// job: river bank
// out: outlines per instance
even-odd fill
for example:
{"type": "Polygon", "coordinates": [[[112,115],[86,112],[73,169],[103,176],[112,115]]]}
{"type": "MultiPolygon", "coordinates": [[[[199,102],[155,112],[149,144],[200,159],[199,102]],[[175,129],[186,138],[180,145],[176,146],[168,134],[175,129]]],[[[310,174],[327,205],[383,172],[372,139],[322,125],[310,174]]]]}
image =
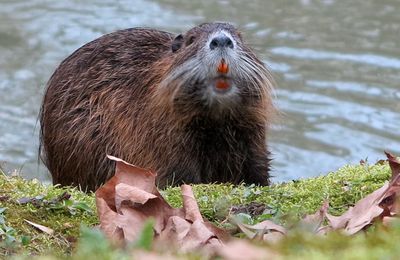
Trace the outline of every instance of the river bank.
{"type": "MultiPolygon", "coordinates": [[[[0,173],[0,256],[12,256],[18,258],[38,257],[63,258],[85,259],[89,256],[101,259],[117,259],[131,257],[128,252],[113,248],[100,234],[92,229],[98,222],[93,194],[86,194],[74,188],[67,188],[50,185],[44,185],[35,180],[25,180],[19,177],[10,177],[0,173]],[[35,227],[27,221],[42,225],[52,230],[54,233],[35,227]]],[[[328,200],[330,205],[329,214],[339,215],[360,199],[383,185],[390,177],[390,169],[386,163],[372,165],[366,164],[346,166],[324,176],[275,184],[269,187],[221,185],[194,185],[193,187],[202,215],[218,225],[223,225],[231,207],[258,203],[265,206],[261,215],[253,215],[249,212],[241,213],[241,217],[246,223],[254,224],[266,219],[271,219],[284,225],[289,225],[293,219],[298,219],[319,209],[324,200],[328,200]]],[[[271,246],[281,258],[290,259],[315,259],[339,257],[358,259],[373,258],[374,255],[381,257],[390,257],[400,253],[395,241],[400,237],[400,227],[385,231],[378,227],[367,232],[350,237],[337,233],[315,239],[315,235],[303,230],[294,231],[281,241],[271,246]]],[[[180,207],[182,202],[179,188],[169,188],[161,192],[165,199],[174,207],[180,207]]],[[[200,258],[190,255],[186,257],[196,259],[200,258]]]]}

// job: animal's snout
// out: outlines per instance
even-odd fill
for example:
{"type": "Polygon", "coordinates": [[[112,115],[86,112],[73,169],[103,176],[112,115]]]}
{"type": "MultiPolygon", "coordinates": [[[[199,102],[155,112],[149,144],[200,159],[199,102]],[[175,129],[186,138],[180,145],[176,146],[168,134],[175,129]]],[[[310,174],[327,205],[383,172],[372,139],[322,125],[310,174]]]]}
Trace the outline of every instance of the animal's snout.
{"type": "Polygon", "coordinates": [[[218,48],[222,49],[225,48],[229,48],[233,49],[234,48],[234,44],[231,38],[225,35],[217,35],[219,36],[215,36],[211,41],[209,45],[210,49],[213,50],[218,48]]]}

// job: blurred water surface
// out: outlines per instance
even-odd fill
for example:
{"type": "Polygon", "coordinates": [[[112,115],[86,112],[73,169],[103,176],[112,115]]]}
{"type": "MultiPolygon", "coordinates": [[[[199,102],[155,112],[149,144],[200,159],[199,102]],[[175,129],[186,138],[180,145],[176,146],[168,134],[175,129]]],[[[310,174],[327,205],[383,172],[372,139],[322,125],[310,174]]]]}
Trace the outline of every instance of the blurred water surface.
{"type": "Polygon", "coordinates": [[[26,177],[50,180],[47,171],[37,162],[38,134],[37,117],[46,82],[59,63],[68,55],[83,44],[109,32],[119,29],[140,26],[153,27],[174,32],[182,32],[199,23],[207,21],[231,21],[244,32],[247,41],[271,69],[277,81],[276,103],[283,113],[281,120],[274,125],[269,140],[270,147],[274,155],[274,181],[282,181],[318,175],[336,169],[346,163],[356,163],[361,159],[367,158],[372,161],[382,158],[384,149],[400,154],[400,0],[366,0],[338,1],[333,0],[227,1],[142,0],[128,1],[101,0],[97,1],[9,0],[0,0],[0,162],[7,171],[18,169],[26,177]]]}

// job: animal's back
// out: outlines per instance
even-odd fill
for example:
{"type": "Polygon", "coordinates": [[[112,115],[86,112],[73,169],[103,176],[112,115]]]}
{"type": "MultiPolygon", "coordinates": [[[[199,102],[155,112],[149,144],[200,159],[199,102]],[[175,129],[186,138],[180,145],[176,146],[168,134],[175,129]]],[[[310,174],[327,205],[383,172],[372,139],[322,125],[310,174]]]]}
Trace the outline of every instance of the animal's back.
{"type": "Polygon", "coordinates": [[[65,185],[82,185],[84,189],[93,190],[113,174],[113,164],[107,160],[106,154],[121,156],[120,152],[124,143],[118,135],[118,129],[129,128],[125,120],[119,120],[128,118],[133,121],[139,116],[151,90],[152,74],[155,78],[157,73],[149,73],[153,68],[153,64],[161,59],[170,49],[172,35],[158,30],[137,28],[118,31],[101,37],[81,47],[62,62],[49,80],[41,111],[41,152],[42,158],[52,175],[54,183],[65,185]]]}

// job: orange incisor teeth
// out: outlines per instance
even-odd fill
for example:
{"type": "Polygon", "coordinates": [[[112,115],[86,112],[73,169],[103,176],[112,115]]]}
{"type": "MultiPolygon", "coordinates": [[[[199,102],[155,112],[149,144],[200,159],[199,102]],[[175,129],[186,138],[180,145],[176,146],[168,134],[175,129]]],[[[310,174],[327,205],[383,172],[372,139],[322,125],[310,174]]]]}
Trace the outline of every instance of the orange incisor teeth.
{"type": "Polygon", "coordinates": [[[217,71],[222,74],[227,74],[229,70],[228,64],[226,63],[224,59],[223,58],[218,66],[217,71]]]}
{"type": "Polygon", "coordinates": [[[230,84],[225,80],[217,80],[216,84],[216,88],[218,89],[225,90],[229,88],[230,86],[230,84]]]}

